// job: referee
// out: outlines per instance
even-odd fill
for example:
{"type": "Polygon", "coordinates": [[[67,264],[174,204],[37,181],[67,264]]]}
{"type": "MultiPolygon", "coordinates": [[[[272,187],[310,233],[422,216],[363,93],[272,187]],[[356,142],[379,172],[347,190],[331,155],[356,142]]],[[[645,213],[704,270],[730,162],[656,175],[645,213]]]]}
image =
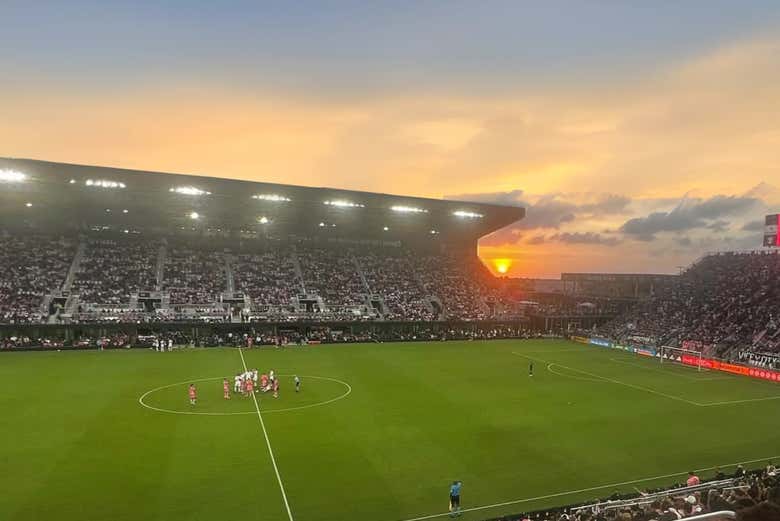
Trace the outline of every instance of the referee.
{"type": "Polygon", "coordinates": [[[460,494],[462,483],[461,481],[453,481],[450,487],[449,501],[449,505],[450,517],[455,517],[461,515],[460,508],[460,494]]]}

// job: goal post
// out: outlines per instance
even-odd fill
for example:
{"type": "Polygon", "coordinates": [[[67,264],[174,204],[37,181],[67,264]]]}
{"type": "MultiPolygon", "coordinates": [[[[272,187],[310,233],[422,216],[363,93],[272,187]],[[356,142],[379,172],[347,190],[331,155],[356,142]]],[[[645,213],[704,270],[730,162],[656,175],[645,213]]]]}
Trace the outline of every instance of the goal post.
{"type": "Polygon", "coordinates": [[[698,371],[702,371],[702,368],[706,366],[702,352],[698,351],[668,346],[662,346],[659,353],[660,363],[677,363],[683,365],[696,367],[698,371]]]}

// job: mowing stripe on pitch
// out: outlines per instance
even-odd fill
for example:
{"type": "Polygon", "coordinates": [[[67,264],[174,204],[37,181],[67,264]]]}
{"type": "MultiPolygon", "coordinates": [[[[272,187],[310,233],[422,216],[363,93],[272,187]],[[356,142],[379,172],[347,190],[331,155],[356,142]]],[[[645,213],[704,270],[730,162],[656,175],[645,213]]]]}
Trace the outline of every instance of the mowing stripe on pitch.
{"type": "MultiPolygon", "coordinates": [[[[253,392],[252,396],[257,414],[265,440],[275,473],[282,496],[288,516],[290,521],[294,521],[294,520],[285,490],[270,442],[257,399],[253,392]]],[[[243,366],[245,371],[249,371],[245,362],[242,348],[239,348],[239,351],[243,366]]]]}
{"type": "MultiPolygon", "coordinates": [[[[688,470],[674,473],[616,483],[602,485],[575,490],[556,493],[534,497],[512,500],[493,504],[461,509],[461,512],[469,512],[478,511],[547,499],[600,490],[607,488],[617,487],[679,476],[687,476],[688,470]]],[[[713,470],[721,467],[730,467],[742,464],[746,464],[777,459],[779,456],[768,456],[763,458],[720,465],[697,469],[701,471],[713,470]]],[[[423,521],[442,517],[449,516],[451,512],[444,512],[406,519],[401,521],[423,521]]]]}

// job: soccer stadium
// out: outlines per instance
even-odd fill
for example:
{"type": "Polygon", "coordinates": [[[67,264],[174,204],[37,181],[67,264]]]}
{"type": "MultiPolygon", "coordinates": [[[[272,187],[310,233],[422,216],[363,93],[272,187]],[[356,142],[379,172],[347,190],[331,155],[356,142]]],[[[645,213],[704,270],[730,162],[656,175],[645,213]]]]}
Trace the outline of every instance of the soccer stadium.
{"type": "Polygon", "coordinates": [[[672,511],[687,515],[749,507],[774,490],[780,435],[780,329],[776,322],[780,260],[773,250],[709,255],[676,276],[562,274],[560,292],[522,288],[493,276],[477,257],[477,239],[525,217],[523,208],[3,158],[1,300],[2,396],[26,390],[24,402],[4,401],[4,495],[0,505],[6,519],[40,519],[54,512],[61,519],[206,519],[239,516],[249,507],[262,519],[421,521],[455,515],[474,520],[605,516],[672,511]],[[441,500],[451,482],[463,483],[463,506],[441,500]]]}
{"type": "Polygon", "coordinates": [[[0,1],[0,521],[780,521],[780,124],[780,3],[765,0],[660,2],[548,1],[250,1],[0,1]]]}

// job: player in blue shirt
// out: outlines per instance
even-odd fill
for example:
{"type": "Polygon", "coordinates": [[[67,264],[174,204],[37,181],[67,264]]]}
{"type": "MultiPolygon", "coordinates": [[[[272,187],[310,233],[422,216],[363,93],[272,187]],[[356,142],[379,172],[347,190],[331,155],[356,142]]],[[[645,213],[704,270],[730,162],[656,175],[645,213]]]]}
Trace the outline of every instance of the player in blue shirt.
{"type": "Polygon", "coordinates": [[[450,517],[455,517],[461,515],[460,508],[460,494],[462,483],[461,481],[454,481],[450,487],[449,501],[449,505],[450,517]]]}

